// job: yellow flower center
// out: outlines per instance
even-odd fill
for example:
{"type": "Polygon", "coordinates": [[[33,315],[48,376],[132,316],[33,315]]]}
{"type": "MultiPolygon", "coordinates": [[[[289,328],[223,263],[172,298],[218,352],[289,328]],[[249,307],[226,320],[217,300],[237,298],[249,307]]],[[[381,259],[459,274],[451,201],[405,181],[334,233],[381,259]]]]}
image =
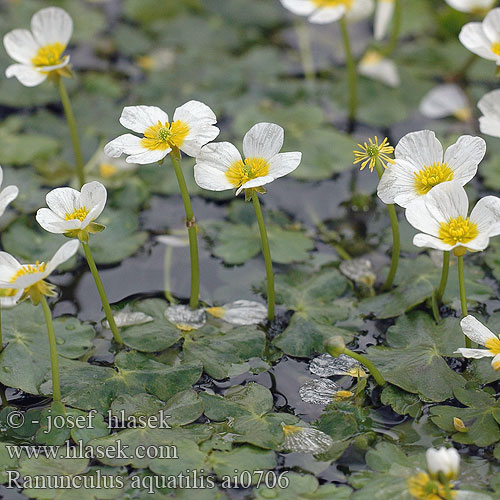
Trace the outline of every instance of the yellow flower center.
{"type": "Polygon", "coordinates": [[[373,65],[377,64],[381,61],[382,61],[383,57],[380,53],[374,50],[369,50],[363,57],[361,61],[361,64],[368,65],[373,65]]]}
{"type": "Polygon", "coordinates": [[[163,124],[160,120],[157,124],[150,127],[144,132],[144,137],[141,141],[142,146],[150,150],[163,150],[177,148],[181,147],[190,131],[188,124],[182,121],[178,120],[171,123],[167,122],[163,124]]]}
{"type": "Polygon", "coordinates": [[[459,109],[454,112],[454,116],[459,120],[465,122],[469,121],[472,117],[472,113],[470,108],[466,107],[459,109]]]}
{"type": "Polygon", "coordinates": [[[206,311],[213,316],[217,318],[223,318],[225,315],[226,310],[222,307],[210,307],[212,308],[207,308],[206,311]]]}
{"type": "Polygon", "coordinates": [[[0,289],[0,297],[11,297],[16,295],[18,291],[19,290],[13,289],[0,289]]]}
{"type": "Polygon", "coordinates": [[[416,192],[420,195],[425,195],[435,186],[443,182],[450,181],[453,179],[453,171],[448,167],[446,163],[435,162],[430,166],[426,166],[421,170],[413,174],[415,178],[414,183],[416,192]]]}
{"type": "MultiPolygon", "coordinates": [[[[447,498],[445,488],[439,481],[431,479],[429,475],[425,472],[421,472],[408,479],[408,488],[411,495],[415,498],[421,500],[442,500],[447,498]]],[[[455,491],[451,491],[451,498],[455,497],[456,493],[455,491]]]]}
{"type": "Polygon", "coordinates": [[[46,263],[37,261],[35,264],[23,265],[15,274],[10,280],[11,283],[15,283],[19,277],[29,274],[41,273],[46,270],[46,263]]]}
{"type": "Polygon", "coordinates": [[[294,434],[303,430],[305,428],[301,427],[292,425],[282,425],[282,429],[285,436],[287,436],[291,434],[294,434]]]}
{"type": "Polygon", "coordinates": [[[335,395],[333,399],[336,401],[340,401],[351,398],[354,394],[350,391],[348,390],[339,390],[335,395]]]}
{"type": "Polygon", "coordinates": [[[39,48],[37,53],[31,60],[32,64],[37,67],[41,67],[58,65],[62,62],[61,57],[64,51],[65,47],[59,42],[54,42],[56,43],[49,44],[39,48]]]}
{"type": "Polygon", "coordinates": [[[65,220],[70,221],[68,220],[73,220],[77,219],[83,222],[89,212],[86,208],[87,207],[82,207],[78,209],[77,209],[72,213],[66,213],[65,218],[65,220]]]}
{"type": "Polygon", "coordinates": [[[496,55],[500,56],[500,42],[494,42],[491,46],[491,51],[496,55]]]}
{"type": "Polygon", "coordinates": [[[336,7],[343,6],[348,10],[350,10],[351,9],[354,2],[354,0],[313,0],[313,4],[314,3],[320,8],[336,7]]]}
{"type": "Polygon", "coordinates": [[[110,178],[116,174],[118,170],[118,168],[114,165],[107,163],[103,163],[99,165],[99,172],[101,177],[106,179],[110,178]]]}
{"type": "Polygon", "coordinates": [[[478,234],[477,224],[469,220],[469,218],[464,218],[460,216],[456,218],[452,218],[447,222],[442,222],[439,231],[439,238],[445,243],[451,245],[455,245],[458,243],[468,243],[477,237],[479,233],[478,234]]]}
{"type": "Polygon", "coordinates": [[[494,355],[500,354],[500,339],[498,338],[489,338],[485,343],[485,347],[494,355]]]}
{"type": "Polygon", "coordinates": [[[236,188],[241,186],[250,180],[259,177],[267,176],[269,172],[269,163],[264,158],[254,157],[252,158],[248,158],[243,161],[241,160],[233,163],[225,173],[227,178],[236,188]]]}

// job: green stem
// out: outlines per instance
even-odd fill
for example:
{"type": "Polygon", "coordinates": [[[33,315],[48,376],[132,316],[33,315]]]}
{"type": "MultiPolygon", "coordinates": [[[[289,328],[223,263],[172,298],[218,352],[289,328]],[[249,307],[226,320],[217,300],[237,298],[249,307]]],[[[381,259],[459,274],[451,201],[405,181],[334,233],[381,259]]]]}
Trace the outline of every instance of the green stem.
{"type": "Polygon", "coordinates": [[[473,53],[469,55],[469,56],[466,60],[462,66],[455,75],[455,79],[460,80],[462,80],[466,78],[469,71],[472,67],[478,60],[479,58],[480,57],[473,53]]]}
{"type": "Polygon", "coordinates": [[[393,17],[393,28],[391,33],[391,37],[387,46],[385,50],[382,51],[383,56],[387,57],[391,56],[397,47],[400,33],[401,30],[402,12],[401,0],[395,0],[394,12],[393,17]]]}
{"type": "MultiPolygon", "coordinates": [[[[397,272],[400,254],[400,236],[398,220],[396,210],[394,204],[387,204],[387,209],[390,220],[392,230],[393,244],[390,270],[382,289],[382,290],[386,291],[391,289],[397,272]]],[[[379,160],[377,158],[375,165],[379,179],[383,176],[383,168],[379,160]]]]}
{"type": "Polygon", "coordinates": [[[184,206],[186,218],[186,225],[188,230],[190,249],[191,271],[191,283],[190,306],[193,309],[197,309],[199,305],[199,261],[197,235],[197,228],[189,194],[183,173],[181,168],[180,159],[180,153],[178,149],[171,151],[170,156],[171,160],[177,179],[184,206]]]}
{"type": "Polygon", "coordinates": [[[170,273],[173,250],[172,246],[167,246],[165,251],[164,264],[164,275],[165,289],[164,291],[165,297],[171,305],[177,303],[171,292],[170,273]]]}
{"type": "Polygon", "coordinates": [[[346,355],[358,361],[366,367],[374,378],[377,384],[381,386],[385,385],[386,381],[378,370],[373,363],[364,356],[358,353],[356,353],[347,348],[345,348],[343,352],[346,355]]]}
{"type": "Polygon", "coordinates": [[[436,290],[433,290],[431,300],[432,312],[436,323],[439,323],[442,319],[440,315],[438,303],[436,296],[436,290]]]}
{"type": "Polygon", "coordinates": [[[118,344],[124,344],[116,324],[106,294],[89,246],[87,242],[82,242],[82,244],[87,262],[95,282],[101,301],[104,311],[115,341],[118,344]]]}
{"type": "Polygon", "coordinates": [[[441,278],[439,286],[436,292],[436,300],[439,306],[445,293],[445,291],[448,279],[449,272],[450,256],[450,251],[443,251],[443,258],[441,278]]]}
{"type": "MultiPolygon", "coordinates": [[[[464,271],[463,254],[458,257],[458,274],[460,294],[462,319],[468,315],[466,295],[465,280],[464,275],[464,271]]],[[[465,344],[467,348],[471,348],[472,346],[471,340],[465,335],[465,344]]]]}
{"type": "Polygon", "coordinates": [[[296,29],[299,45],[299,50],[303,72],[307,81],[312,84],[315,80],[315,69],[314,60],[312,52],[309,31],[309,24],[303,21],[299,21],[296,25],[296,29]]]}
{"type": "Polygon", "coordinates": [[[49,342],[51,369],[52,378],[53,396],[54,402],[61,402],[61,397],[60,380],[58,358],[56,338],[50,308],[44,295],[41,295],[40,302],[41,303],[46,323],[49,342]]]}
{"type": "Polygon", "coordinates": [[[453,500],[453,498],[451,490],[450,483],[448,480],[443,480],[445,481],[440,481],[444,488],[445,494],[445,499],[448,500],[453,500]]]}
{"type": "Polygon", "coordinates": [[[0,353],[3,349],[3,340],[2,323],[2,312],[1,301],[0,304],[0,353]]]}
{"type": "Polygon", "coordinates": [[[272,321],[275,316],[275,301],[274,278],[271,255],[267,233],[260,203],[256,190],[252,190],[252,199],[258,223],[261,239],[263,255],[264,255],[267,280],[268,315],[268,320],[272,321]]]}
{"type": "Polygon", "coordinates": [[[81,187],[85,182],[84,163],[77,128],[76,122],[69,97],[64,84],[62,77],[58,77],[58,87],[62,103],[66,117],[69,130],[73,147],[76,165],[78,181],[81,187]]]}
{"type": "Polygon", "coordinates": [[[348,75],[349,99],[349,113],[348,115],[351,127],[351,129],[356,119],[358,99],[357,78],[357,73],[356,62],[352,53],[347,24],[344,16],[340,21],[340,25],[341,29],[345,52],[348,75]]]}

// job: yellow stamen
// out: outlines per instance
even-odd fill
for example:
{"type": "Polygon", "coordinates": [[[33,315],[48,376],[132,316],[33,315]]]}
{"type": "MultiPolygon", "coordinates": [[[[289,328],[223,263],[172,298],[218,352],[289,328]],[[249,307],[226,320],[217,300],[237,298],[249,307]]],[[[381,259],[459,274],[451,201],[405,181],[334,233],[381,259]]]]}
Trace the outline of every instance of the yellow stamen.
{"type": "Polygon", "coordinates": [[[489,338],[485,343],[485,347],[494,355],[500,354],[500,342],[499,338],[489,338]]]}
{"type": "Polygon", "coordinates": [[[470,108],[468,107],[464,107],[454,112],[454,116],[459,120],[465,122],[469,121],[472,117],[472,113],[470,108]]]}
{"type": "Polygon", "coordinates": [[[285,436],[287,436],[291,434],[294,434],[303,430],[303,427],[296,426],[292,425],[282,425],[282,429],[285,436]]]}
{"type": "Polygon", "coordinates": [[[381,61],[383,60],[383,56],[378,52],[374,50],[370,50],[366,52],[366,53],[363,57],[360,63],[362,65],[373,65],[377,64],[381,61]]]}
{"type": "Polygon", "coordinates": [[[78,209],[77,209],[72,213],[66,213],[65,218],[65,220],[70,221],[68,220],[73,220],[77,219],[81,221],[82,223],[84,219],[85,219],[89,212],[86,208],[87,207],[82,207],[78,209]]]}
{"type": "Polygon", "coordinates": [[[225,309],[222,307],[210,307],[212,308],[207,308],[206,311],[213,316],[217,318],[223,318],[225,315],[225,309]]]}
{"type": "Polygon", "coordinates": [[[180,148],[183,144],[190,131],[189,125],[182,121],[178,120],[170,124],[169,122],[163,123],[159,120],[157,124],[150,127],[144,132],[144,137],[141,141],[141,145],[147,149],[152,150],[163,150],[176,148],[180,148]]]}
{"type": "Polygon", "coordinates": [[[335,400],[333,401],[340,401],[351,398],[354,394],[350,391],[346,390],[341,390],[336,393],[333,399],[335,400]]]}
{"type": "Polygon", "coordinates": [[[245,159],[244,162],[240,160],[233,163],[225,173],[227,178],[236,188],[241,186],[250,180],[259,177],[267,176],[269,172],[269,163],[264,158],[254,157],[245,159]]]}
{"type": "Polygon", "coordinates": [[[491,51],[496,55],[500,56],[500,42],[494,42],[491,46],[491,51]]]}
{"type": "Polygon", "coordinates": [[[470,221],[469,218],[464,218],[460,216],[456,218],[452,218],[447,222],[441,222],[439,232],[439,238],[445,243],[449,245],[455,245],[458,243],[468,243],[477,237],[479,233],[475,223],[470,221]]]}
{"type": "MultiPolygon", "coordinates": [[[[421,500],[442,500],[447,498],[445,488],[440,481],[431,479],[427,473],[423,472],[420,472],[408,479],[408,488],[411,495],[415,498],[421,500]]],[[[456,491],[450,491],[452,499],[456,495],[456,491]]],[[[450,489],[452,489],[453,485],[450,485],[450,489]]]]}
{"type": "Polygon", "coordinates": [[[355,158],[354,165],[361,163],[360,171],[362,170],[368,165],[371,172],[373,172],[377,159],[378,159],[383,167],[387,169],[387,163],[393,164],[396,161],[387,155],[394,153],[394,148],[388,143],[388,139],[385,137],[381,144],[378,143],[378,138],[376,135],[374,139],[370,138],[368,143],[358,144],[359,150],[353,151],[355,158]]]}
{"type": "Polygon", "coordinates": [[[498,362],[492,362],[492,366],[495,371],[496,371],[500,370],[500,361],[496,361],[498,362]]]}
{"type": "Polygon", "coordinates": [[[115,175],[117,173],[118,169],[116,166],[108,163],[103,163],[99,165],[99,170],[100,176],[106,179],[111,177],[115,175]]]}
{"type": "Polygon", "coordinates": [[[354,0],[313,0],[313,4],[314,2],[318,7],[319,8],[344,6],[347,10],[349,10],[353,7],[354,0]]]}
{"type": "Polygon", "coordinates": [[[14,283],[22,276],[29,274],[41,273],[46,270],[46,263],[37,261],[35,264],[27,264],[22,266],[14,275],[10,280],[10,283],[14,283]]]}
{"type": "Polygon", "coordinates": [[[49,44],[39,48],[37,54],[31,60],[32,64],[37,67],[53,66],[61,63],[62,61],[61,57],[66,47],[59,42],[54,42],[56,43],[49,44]]]}
{"type": "Polygon", "coordinates": [[[420,195],[426,194],[435,186],[443,182],[450,181],[453,179],[453,171],[448,167],[446,163],[435,162],[429,166],[424,166],[424,169],[414,173],[415,180],[414,181],[415,190],[420,195]]]}

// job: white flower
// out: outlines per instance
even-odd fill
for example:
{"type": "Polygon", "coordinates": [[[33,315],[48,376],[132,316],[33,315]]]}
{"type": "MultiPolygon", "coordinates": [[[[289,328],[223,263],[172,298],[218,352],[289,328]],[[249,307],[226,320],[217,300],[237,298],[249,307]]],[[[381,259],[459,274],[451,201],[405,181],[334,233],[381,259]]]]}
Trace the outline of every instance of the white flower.
{"type": "Polygon", "coordinates": [[[262,323],[266,320],[267,314],[267,307],[260,303],[254,301],[244,300],[238,300],[219,307],[210,307],[205,310],[214,317],[220,318],[229,323],[239,325],[250,325],[262,323]]]}
{"type": "Polygon", "coordinates": [[[482,251],[489,245],[489,238],[500,234],[500,198],[489,196],[483,198],[476,204],[469,217],[468,212],[469,203],[466,192],[459,182],[454,181],[440,184],[431,190],[428,195],[412,202],[406,209],[406,218],[412,226],[426,234],[420,233],[414,236],[413,244],[419,247],[427,247],[444,251],[454,250],[455,255],[463,255],[467,249],[471,251],[482,251]]]}
{"type": "Polygon", "coordinates": [[[281,0],[282,5],[292,13],[303,16],[308,16],[308,20],[313,23],[324,24],[335,22],[345,16],[349,21],[356,21],[370,16],[373,10],[374,4],[373,0],[281,0]]]}
{"type": "Polygon", "coordinates": [[[425,116],[432,119],[438,119],[453,116],[464,122],[470,120],[472,114],[467,97],[461,87],[455,84],[443,84],[435,87],[425,95],[420,104],[420,112],[425,116]]]}
{"type": "Polygon", "coordinates": [[[129,155],[126,160],[129,163],[148,164],[158,162],[164,158],[175,148],[195,158],[202,146],[216,138],[219,133],[219,129],[215,127],[216,117],[212,110],[203,103],[196,101],[190,101],[176,109],[171,124],[167,114],[159,108],[154,106],[137,106],[125,107],[120,118],[120,123],[126,128],[143,135],[143,137],[127,134],[122,135],[105,145],[104,152],[111,157],[118,157],[123,154],[129,155]]]}
{"type": "Polygon", "coordinates": [[[269,183],[295,170],[300,163],[302,155],[300,152],[279,153],[283,145],[284,139],[284,130],[280,126],[269,123],[260,123],[253,126],[245,136],[243,142],[244,161],[234,145],[227,142],[209,144],[203,147],[198,155],[194,169],[195,180],[200,187],[214,191],[219,191],[236,188],[237,195],[244,189],[257,188],[269,183]]]}
{"type": "MultiPolygon", "coordinates": [[[[18,197],[19,191],[18,187],[14,185],[9,185],[0,191],[0,216],[3,215],[8,205],[18,197]]],[[[0,186],[2,185],[3,179],[3,170],[0,166],[0,186]]]]}
{"type": "Polygon", "coordinates": [[[493,369],[500,370],[500,341],[499,336],[496,335],[479,321],[471,315],[469,315],[462,319],[460,323],[463,333],[474,342],[478,344],[486,347],[486,349],[459,348],[456,352],[467,358],[479,359],[485,357],[493,357],[492,362],[491,362],[493,369]]]}
{"type": "Polygon", "coordinates": [[[460,463],[460,456],[455,448],[448,448],[442,447],[438,449],[429,448],[426,452],[427,469],[432,476],[438,477],[441,472],[448,480],[457,479],[459,475],[460,463]]]}
{"type": "Polygon", "coordinates": [[[374,32],[375,40],[382,40],[386,36],[388,29],[390,23],[394,13],[395,5],[395,0],[378,0],[375,13],[374,32]]]}
{"type": "Polygon", "coordinates": [[[500,137],[500,88],[484,95],[479,102],[478,106],[483,115],[479,119],[480,129],[483,134],[495,137],[500,137]]]}
{"type": "Polygon", "coordinates": [[[472,22],[465,25],[458,36],[462,44],[470,51],[483,58],[494,61],[500,66],[500,7],[490,11],[482,22],[472,22]]]}
{"type": "Polygon", "coordinates": [[[391,87],[397,87],[401,84],[399,73],[396,65],[392,60],[385,58],[378,52],[374,50],[369,50],[362,58],[358,66],[359,74],[377,81],[379,81],[391,87]]]}
{"type": "Polygon", "coordinates": [[[3,41],[5,49],[9,56],[17,62],[6,69],[7,78],[15,76],[24,86],[32,87],[41,84],[47,77],[55,72],[59,74],[67,74],[67,68],[63,70],[69,63],[69,55],[63,56],[73,30],[73,21],[67,12],[57,7],[49,7],[39,11],[31,18],[31,31],[24,29],[15,29],[5,35],[3,41]]]}
{"type": "Polygon", "coordinates": [[[427,194],[436,186],[444,182],[456,181],[463,186],[473,178],[477,171],[478,165],[484,157],[486,150],[486,143],[481,137],[461,136],[456,143],[448,148],[443,157],[443,147],[432,131],[425,130],[410,133],[402,138],[395,149],[395,162],[387,167],[378,186],[377,193],[380,199],[387,204],[395,203],[406,208],[410,202],[427,194]]]}
{"type": "Polygon", "coordinates": [[[21,264],[11,255],[5,252],[0,252],[0,288],[11,290],[24,290],[23,295],[20,299],[30,297],[35,304],[39,302],[41,295],[47,295],[51,296],[55,295],[54,286],[44,281],[57,267],[71,258],[77,251],[80,244],[78,240],[73,240],[67,242],[60,247],[48,263],[38,261],[33,264],[21,264]]]}
{"type": "Polygon", "coordinates": [[[446,3],[453,8],[459,11],[467,13],[481,14],[486,12],[492,8],[496,1],[497,0],[446,0],[446,3]]]}
{"type": "Polygon", "coordinates": [[[46,202],[49,208],[42,208],[37,211],[36,219],[41,226],[46,230],[52,233],[61,234],[65,234],[76,237],[84,237],[86,232],[88,240],[88,232],[97,232],[105,228],[93,222],[102,212],[106,204],[107,194],[106,188],[99,181],[94,181],[84,185],[80,191],[67,187],[54,189],[47,194],[46,198],[46,202]]]}

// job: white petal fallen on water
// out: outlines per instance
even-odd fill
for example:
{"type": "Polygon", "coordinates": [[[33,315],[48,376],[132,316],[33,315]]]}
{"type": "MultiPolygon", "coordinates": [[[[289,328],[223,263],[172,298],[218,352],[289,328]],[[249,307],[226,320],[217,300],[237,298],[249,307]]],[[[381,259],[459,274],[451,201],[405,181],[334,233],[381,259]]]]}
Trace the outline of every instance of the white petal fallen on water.
{"type": "MultiPolygon", "coordinates": [[[[143,324],[148,323],[154,320],[154,318],[142,312],[129,312],[123,311],[117,313],[113,315],[117,327],[125,327],[143,324]]],[[[109,324],[106,319],[103,323],[104,327],[109,329],[109,324]]]]}
{"type": "Polygon", "coordinates": [[[206,311],[214,317],[220,318],[229,323],[237,325],[250,325],[262,323],[267,318],[267,307],[258,302],[246,300],[238,300],[219,307],[215,307],[207,308],[206,311]]]}
{"type": "Polygon", "coordinates": [[[319,430],[313,428],[293,426],[294,425],[283,425],[283,430],[285,437],[282,447],[285,451],[300,453],[318,454],[327,452],[333,444],[332,438],[328,435],[319,430]]]}
{"type": "Polygon", "coordinates": [[[369,287],[372,287],[375,281],[376,277],[372,269],[372,265],[370,260],[363,258],[359,258],[359,259],[343,260],[338,269],[348,278],[352,280],[356,283],[362,284],[369,287]]]}
{"type": "Polygon", "coordinates": [[[307,382],[299,388],[299,395],[304,402],[314,404],[321,404],[326,405],[331,403],[334,399],[337,393],[342,390],[336,383],[328,379],[316,379],[307,382]]]}
{"type": "Polygon", "coordinates": [[[189,241],[187,237],[183,236],[178,236],[170,234],[171,235],[161,235],[156,237],[156,241],[167,246],[174,247],[185,247],[189,245],[189,241]]]}
{"type": "Polygon", "coordinates": [[[336,358],[333,357],[328,354],[323,354],[313,359],[310,364],[309,368],[312,373],[320,377],[341,376],[346,375],[356,377],[363,377],[367,375],[359,362],[344,354],[342,354],[336,358]]]}
{"type": "Polygon", "coordinates": [[[205,310],[201,308],[194,310],[187,305],[175,305],[167,308],[164,314],[167,320],[174,324],[179,330],[188,331],[195,330],[201,328],[206,322],[206,315],[205,310]]]}

